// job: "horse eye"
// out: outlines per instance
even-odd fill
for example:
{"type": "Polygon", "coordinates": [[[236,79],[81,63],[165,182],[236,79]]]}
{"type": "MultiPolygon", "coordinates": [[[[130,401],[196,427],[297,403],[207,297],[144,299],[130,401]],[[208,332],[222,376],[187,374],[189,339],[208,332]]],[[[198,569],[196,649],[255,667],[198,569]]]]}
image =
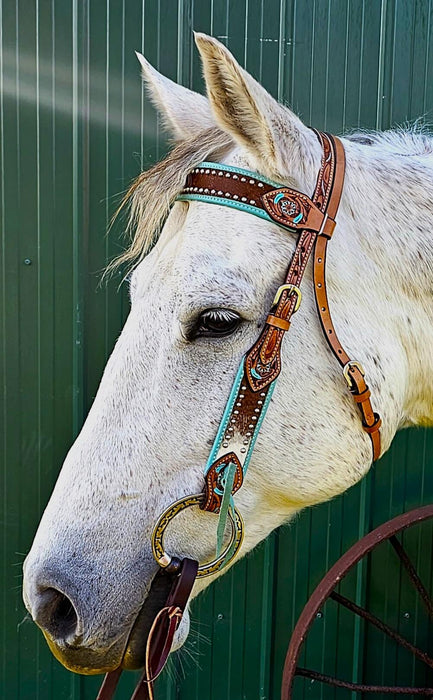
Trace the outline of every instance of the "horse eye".
{"type": "Polygon", "coordinates": [[[215,308],[217,309],[209,309],[202,312],[196,322],[191,334],[193,338],[204,336],[209,337],[224,337],[233,333],[238,327],[242,320],[239,314],[232,310],[215,308]]]}

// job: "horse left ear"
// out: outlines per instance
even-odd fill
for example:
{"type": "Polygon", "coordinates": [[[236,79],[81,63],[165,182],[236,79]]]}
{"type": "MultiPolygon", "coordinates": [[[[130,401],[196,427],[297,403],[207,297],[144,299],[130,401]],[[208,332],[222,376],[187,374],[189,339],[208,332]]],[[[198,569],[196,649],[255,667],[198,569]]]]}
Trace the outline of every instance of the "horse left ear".
{"type": "Polygon", "coordinates": [[[255,158],[259,170],[265,174],[282,176],[302,174],[298,171],[316,171],[320,162],[321,150],[316,136],[294,113],[279,103],[249,74],[240,66],[225,46],[215,39],[205,34],[195,32],[195,40],[202,59],[209,100],[217,123],[255,158]]]}
{"type": "Polygon", "coordinates": [[[159,113],[167,130],[172,134],[177,141],[189,138],[195,134],[199,134],[203,130],[211,127],[215,124],[208,101],[205,97],[174,82],[157,71],[145,58],[140,52],[135,53],[141,66],[143,79],[151,99],[159,113]]]}

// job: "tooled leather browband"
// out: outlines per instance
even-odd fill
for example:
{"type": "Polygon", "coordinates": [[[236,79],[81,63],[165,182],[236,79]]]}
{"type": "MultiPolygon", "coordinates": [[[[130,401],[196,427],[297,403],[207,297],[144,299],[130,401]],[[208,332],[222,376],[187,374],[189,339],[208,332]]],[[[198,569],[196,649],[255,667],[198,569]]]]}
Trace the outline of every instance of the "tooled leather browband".
{"type": "Polygon", "coordinates": [[[229,166],[205,162],[196,167],[188,176],[179,200],[197,200],[234,207],[272,221],[292,232],[299,232],[299,238],[283,284],[280,288],[261,335],[242,361],[205,472],[206,487],[203,509],[218,513],[224,490],[224,473],[230,463],[236,467],[232,494],[241,487],[255,441],[281,367],[281,342],[300,303],[300,286],[310,255],[314,256],[314,285],[317,308],[323,330],[329,346],[344,370],[344,374],[350,390],[361,412],[363,429],[370,435],[374,460],[380,456],[380,418],[372,409],[370,395],[360,363],[352,361],[339,342],[329,311],[326,289],[325,265],[327,245],[333,233],[343,184],[345,165],[344,149],[339,139],[322,132],[316,132],[323,149],[323,157],[314,192],[311,198],[304,194],[248,171],[229,166]]]}

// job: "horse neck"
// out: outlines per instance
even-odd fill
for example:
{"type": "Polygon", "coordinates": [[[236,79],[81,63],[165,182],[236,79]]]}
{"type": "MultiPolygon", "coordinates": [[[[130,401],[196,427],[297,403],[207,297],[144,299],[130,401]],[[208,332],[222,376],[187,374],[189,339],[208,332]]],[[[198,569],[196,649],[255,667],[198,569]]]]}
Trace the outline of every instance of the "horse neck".
{"type": "MultiPolygon", "coordinates": [[[[422,425],[433,424],[433,307],[431,297],[433,282],[433,264],[431,250],[431,202],[433,198],[433,159],[428,156],[419,157],[392,153],[376,148],[363,147],[350,143],[345,144],[348,164],[346,178],[344,216],[352,230],[350,234],[359,275],[357,284],[369,300],[378,335],[386,327],[392,329],[393,344],[388,346],[388,352],[397,357],[401,376],[394,378],[400,385],[399,427],[412,424],[422,425]]],[[[386,388],[391,401],[393,394],[392,385],[386,388]]]]}

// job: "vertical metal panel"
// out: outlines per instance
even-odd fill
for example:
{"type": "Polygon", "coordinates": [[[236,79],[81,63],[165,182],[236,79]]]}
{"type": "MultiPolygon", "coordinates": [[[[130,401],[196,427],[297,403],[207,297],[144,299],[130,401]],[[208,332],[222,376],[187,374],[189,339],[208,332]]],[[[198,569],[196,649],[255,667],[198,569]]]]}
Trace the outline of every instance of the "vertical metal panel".
{"type": "MultiPolygon", "coordinates": [[[[66,452],[93,399],[103,367],[129,308],[124,293],[118,293],[116,279],[107,287],[98,285],[100,270],[120,248],[120,226],[106,239],[105,233],[119,195],[133,176],[162,156],[167,147],[154,112],[143,92],[133,49],[140,49],[166,76],[203,91],[199,60],[192,41],[192,28],[220,37],[254,76],[274,95],[293,106],[308,123],[337,132],[353,127],[384,128],[429,113],[432,107],[432,0],[142,0],[3,0],[0,4],[1,18],[0,74],[2,287],[2,440],[3,472],[1,494],[2,552],[1,664],[0,697],[5,699],[94,698],[99,679],[73,677],[53,659],[35,626],[27,619],[20,598],[20,567],[66,452]]],[[[158,686],[165,700],[274,700],[279,697],[279,682],[288,636],[309,594],[331,564],[365,532],[394,515],[433,499],[432,432],[416,430],[398,435],[391,450],[363,482],[335,501],[304,513],[294,524],[277,532],[194,603],[191,637],[158,686]]],[[[397,679],[410,662],[383,640],[329,603],[311,633],[304,656],[305,663],[355,680],[361,672],[387,683],[397,679]]],[[[375,556],[347,578],[342,591],[382,615],[394,610],[394,622],[404,631],[426,635],[418,606],[389,554],[375,556]]],[[[407,537],[427,583],[431,585],[431,531],[407,537]]],[[[297,681],[295,698],[347,698],[345,693],[297,681]]],[[[127,697],[136,678],[130,673],[123,679],[120,697],[127,697]]],[[[422,674],[413,666],[414,681],[422,682],[422,674]]]]}

